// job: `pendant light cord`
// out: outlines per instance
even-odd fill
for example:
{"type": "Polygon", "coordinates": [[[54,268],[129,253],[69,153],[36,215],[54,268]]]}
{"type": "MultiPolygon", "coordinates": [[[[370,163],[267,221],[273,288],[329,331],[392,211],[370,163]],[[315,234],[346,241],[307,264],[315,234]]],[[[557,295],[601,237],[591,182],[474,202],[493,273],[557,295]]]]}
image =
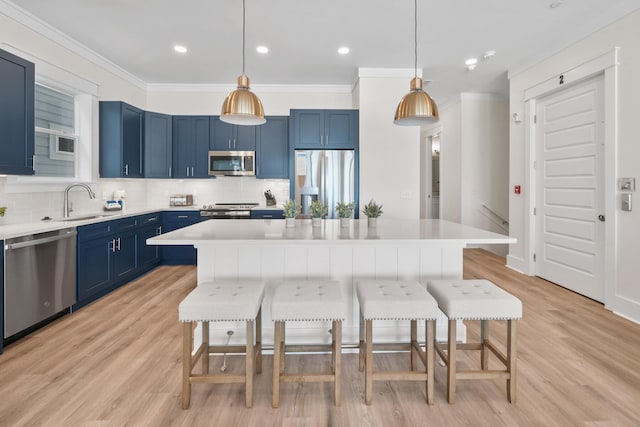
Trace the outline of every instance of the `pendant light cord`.
{"type": "Polygon", "coordinates": [[[246,21],[245,14],[245,9],[244,4],[245,0],[242,0],[242,74],[244,74],[244,50],[245,40],[244,42],[245,36],[245,19],[246,21]]]}
{"type": "Polygon", "coordinates": [[[417,20],[417,0],[414,0],[414,77],[417,77],[417,20]]]}

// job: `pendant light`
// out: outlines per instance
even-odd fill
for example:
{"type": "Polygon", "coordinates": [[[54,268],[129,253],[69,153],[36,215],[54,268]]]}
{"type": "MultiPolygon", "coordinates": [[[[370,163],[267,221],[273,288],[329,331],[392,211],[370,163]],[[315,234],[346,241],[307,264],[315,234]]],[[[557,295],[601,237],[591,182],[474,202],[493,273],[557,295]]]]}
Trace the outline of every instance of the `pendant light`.
{"type": "Polygon", "coordinates": [[[405,126],[419,126],[434,123],[439,120],[439,115],[437,106],[434,100],[422,89],[423,85],[422,79],[417,76],[417,0],[414,0],[414,77],[410,83],[410,92],[403,97],[397,107],[394,119],[394,124],[405,126]]]}
{"type": "Polygon", "coordinates": [[[249,78],[245,73],[245,0],[243,0],[243,39],[242,58],[243,60],[242,73],[237,79],[238,85],[237,89],[230,93],[224,101],[220,117],[221,121],[237,125],[260,125],[265,123],[266,121],[262,104],[260,100],[254,93],[250,91],[250,82],[249,78]]]}

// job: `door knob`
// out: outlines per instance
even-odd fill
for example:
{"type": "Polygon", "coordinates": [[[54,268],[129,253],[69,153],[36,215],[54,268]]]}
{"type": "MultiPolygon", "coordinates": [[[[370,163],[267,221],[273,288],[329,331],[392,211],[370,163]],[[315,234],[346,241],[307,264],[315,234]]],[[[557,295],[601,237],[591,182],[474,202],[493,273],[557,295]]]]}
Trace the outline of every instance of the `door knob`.
{"type": "Polygon", "coordinates": [[[598,219],[602,222],[606,221],[605,220],[605,216],[603,215],[598,215],[598,219]]]}

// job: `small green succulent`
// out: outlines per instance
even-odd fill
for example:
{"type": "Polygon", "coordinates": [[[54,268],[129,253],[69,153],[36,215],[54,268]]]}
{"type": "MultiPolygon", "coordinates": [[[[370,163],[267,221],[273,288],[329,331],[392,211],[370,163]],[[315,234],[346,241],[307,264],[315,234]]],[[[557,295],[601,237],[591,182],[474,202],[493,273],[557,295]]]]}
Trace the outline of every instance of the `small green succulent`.
{"type": "Polygon", "coordinates": [[[355,202],[346,203],[342,202],[339,202],[336,206],[335,208],[338,213],[338,217],[341,218],[347,218],[351,217],[356,205],[355,202]]]}
{"type": "Polygon", "coordinates": [[[382,205],[378,205],[372,198],[369,203],[364,205],[363,213],[369,218],[376,218],[380,216],[383,212],[382,209],[382,205]]]}
{"type": "Polygon", "coordinates": [[[327,215],[328,213],[328,207],[320,201],[316,200],[315,200],[311,202],[310,207],[310,212],[312,217],[315,218],[321,218],[327,215]]]}
{"type": "Polygon", "coordinates": [[[287,200],[283,205],[283,211],[285,218],[295,218],[301,211],[301,206],[296,202],[292,200],[287,200]]]}
{"type": "Polygon", "coordinates": [[[5,207],[0,207],[0,217],[4,216],[7,208],[5,207]]]}

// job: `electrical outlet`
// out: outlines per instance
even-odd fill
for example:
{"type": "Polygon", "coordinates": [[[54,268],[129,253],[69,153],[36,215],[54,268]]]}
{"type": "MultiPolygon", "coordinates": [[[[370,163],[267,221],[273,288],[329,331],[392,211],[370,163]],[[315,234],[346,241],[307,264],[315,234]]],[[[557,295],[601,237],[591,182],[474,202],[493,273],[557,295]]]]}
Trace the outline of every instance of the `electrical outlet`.
{"type": "Polygon", "coordinates": [[[102,201],[104,201],[108,200],[109,196],[108,198],[108,192],[106,191],[102,191],[102,201]]]}
{"type": "Polygon", "coordinates": [[[412,194],[411,191],[407,190],[402,190],[400,194],[400,197],[403,199],[410,199],[412,198],[412,194]]]}

